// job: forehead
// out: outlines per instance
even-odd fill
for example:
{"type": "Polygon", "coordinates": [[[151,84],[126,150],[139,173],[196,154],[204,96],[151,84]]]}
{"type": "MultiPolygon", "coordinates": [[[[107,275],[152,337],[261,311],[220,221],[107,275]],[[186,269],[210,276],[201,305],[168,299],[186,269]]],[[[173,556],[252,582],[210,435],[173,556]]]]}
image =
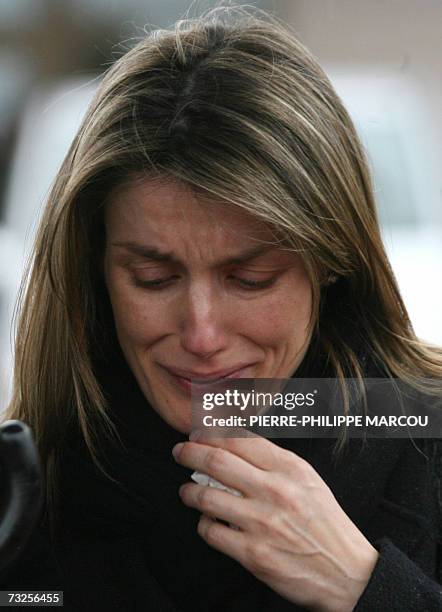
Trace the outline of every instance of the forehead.
{"type": "Polygon", "coordinates": [[[259,241],[274,242],[275,235],[267,224],[234,204],[195,194],[190,187],[177,181],[144,179],[135,181],[117,189],[108,199],[105,216],[107,231],[119,239],[144,240],[157,240],[163,243],[175,243],[180,240],[188,240],[192,242],[204,243],[213,247],[218,243],[225,248],[227,243],[238,244],[238,241],[259,241]]]}

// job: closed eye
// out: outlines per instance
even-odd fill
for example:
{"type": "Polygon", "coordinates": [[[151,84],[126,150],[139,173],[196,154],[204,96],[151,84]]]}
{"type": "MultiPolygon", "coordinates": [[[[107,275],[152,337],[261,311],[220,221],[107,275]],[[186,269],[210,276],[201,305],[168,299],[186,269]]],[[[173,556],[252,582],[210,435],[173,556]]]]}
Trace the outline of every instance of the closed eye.
{"type": "MultiPolygon", "coordinates": [[[[275,278],[273,278],[257,281],[259,280],[248,279],[231,275],[227,277],[237,284],[242,288],[246,290],[256,290],[268,288],[275,282],[275,278]]],[[[142,280],[135,277],[133,278],[133,282],[136,286],[148,289],[159,290],[169,287],[174,280],[179,277],[176,274],[168,277],[149,280],[142,280]]]]}
{"type": "Polygon", "coordinates": [[[275,279],[273,278],[268,279],[260,281],[231,276],[231,278],[235,280],[238,284],[245,288],[252,289],[263,289],[269,287],[274,283],[275,279]]]}
{"type": "Polygon", "coordinates": [[[149,280],[142,280],[135,277],[133,278],[133,282],[136,286],[149,289],[161,289],[170,284],[170,282],[176,278],[178,278],[174,275],[166,278],[160,278],[149,280]]]}

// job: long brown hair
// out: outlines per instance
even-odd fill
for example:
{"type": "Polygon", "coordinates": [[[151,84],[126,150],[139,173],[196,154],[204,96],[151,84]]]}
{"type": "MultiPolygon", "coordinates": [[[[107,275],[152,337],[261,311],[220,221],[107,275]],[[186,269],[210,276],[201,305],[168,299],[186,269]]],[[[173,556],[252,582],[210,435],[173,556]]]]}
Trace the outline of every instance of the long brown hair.
{"type": "Polygon", "coordinates": [[[198,19],[179,22],[174,29],[153,32],[142,39],[107,71],[56,178],[37,233],[32,256],[19,296],[20,310],[16,334],[13,396],[5,417],[21,419],[30,425],[36,438],[46,478],[48,507],[54,507],[58,465],[68,424],[77,422],[93,459],[100,466],[99,445],[102,436],[117,436],[106,410],[106,403],[92,366],[93,351],[106,349],[109,310],[99,264],[104,245],[103,207],[109,192],[122,182],[146,175],[178,179],[209,197],[241,207],[270,225],[281,245],[301,253],[311,278],[314,295],[313,313],[316,335],[337,377],[363,377],[363,369],[350,338],[356,335],[387,376],[398,377],[418,386],[422,378],[442,377],[441,351],[416,339],[382,244],[370,176],[363,150],[350,118],[325,74],[307,49],[279,22],[260,13],[226,8],[213,10],[198,19]],[[328,283],[331,275],[339,281],[328,283]]]}

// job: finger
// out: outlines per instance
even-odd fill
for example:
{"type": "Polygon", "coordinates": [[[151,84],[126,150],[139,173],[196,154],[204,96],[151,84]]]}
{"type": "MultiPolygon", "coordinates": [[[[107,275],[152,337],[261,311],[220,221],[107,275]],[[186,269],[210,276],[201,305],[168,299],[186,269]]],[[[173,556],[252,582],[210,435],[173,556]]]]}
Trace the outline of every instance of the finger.
{"type": "Polygon", "coordinates": [[[222,524],[203,514],[198,522],[197,532],[209,545],[239,562],[243,563],[245,558],[246,544],[246,534],[242,531],[236,530],[222,524]]]}
{"type": "Polygon", "coordinates": [[[184,442],[176,455],[175,460],[182,465],[209,475],[219,481],[223,484],[238,490],[246,497],[251,497],[256,496],[256,492],[263,489],[264,479],[267,473],[251,464],[246,461],[237,455],[231,453],[224,448],[199,443],[189,442],[184,442]]]}
{"type": "Polygon", "coordinates": [[[280,471],[292,454],[269,440],[243,428],[228,428],[227,436],[225,430],[220,432],[220,436],[216,436],[211,432],[208,436],[205,431],[199,431],[196,435],[194,431],[191,435],[191,440],[211,446],[223,448],[243,459],[249,463],[262,470],[269,471],[280,471]]]}
{"type": "Polygon", "coordinates": [[[217,518],[237,526],[244,530],[250,525],[253,511],[249,501],[243,498],[236,497],[230,493],[202,485],[191,483],[186,483],[180,487],[179,492],[180,497],[184,504],[194,508],[206,515],[213,518],[217,518]]]}

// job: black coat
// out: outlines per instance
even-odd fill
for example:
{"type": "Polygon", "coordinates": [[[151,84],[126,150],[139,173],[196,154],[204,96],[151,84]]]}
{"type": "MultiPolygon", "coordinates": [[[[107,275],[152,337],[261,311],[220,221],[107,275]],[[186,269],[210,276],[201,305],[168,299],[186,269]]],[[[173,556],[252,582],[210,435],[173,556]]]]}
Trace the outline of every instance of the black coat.
{"type": "MultiPolygon", "coordinates": [[[[42,519],[21,559],[0,578],[0,589],[64,590],[64,609],[84,612],[103,609],[109,612],[125,610],[169,612],[200,611],[294,611],[303,609],[282,598],[233,560],[208,546],[195,532],[200,513],[183,505],[177,494],[179,485],[188,480],[192,471],[176,464],[170,453],[172,445],[188,438],[171,429],[147,403],[127,366],[119,360],[111,367],[107,365],[101,376],[127,450],[105,446],[106,465],[121,484],[110,483],[93,465],[77,432],[72,430],[64,446],[61,482],[61,528],[52,546],[46,523],[42,519]]],[[[442,510],[441,489],[442,457],[441,440],[372,439],[365,442],[352,438],[338,464],[331,462],[331,453],[335,440],[315,439],[275,439],[275,443],[290,449],[309,461],[329,486],[345,512],[380,553],[375,569],[354,611],[440,612],[442,608],[442,551],[441,534],[442,510]]]]}

